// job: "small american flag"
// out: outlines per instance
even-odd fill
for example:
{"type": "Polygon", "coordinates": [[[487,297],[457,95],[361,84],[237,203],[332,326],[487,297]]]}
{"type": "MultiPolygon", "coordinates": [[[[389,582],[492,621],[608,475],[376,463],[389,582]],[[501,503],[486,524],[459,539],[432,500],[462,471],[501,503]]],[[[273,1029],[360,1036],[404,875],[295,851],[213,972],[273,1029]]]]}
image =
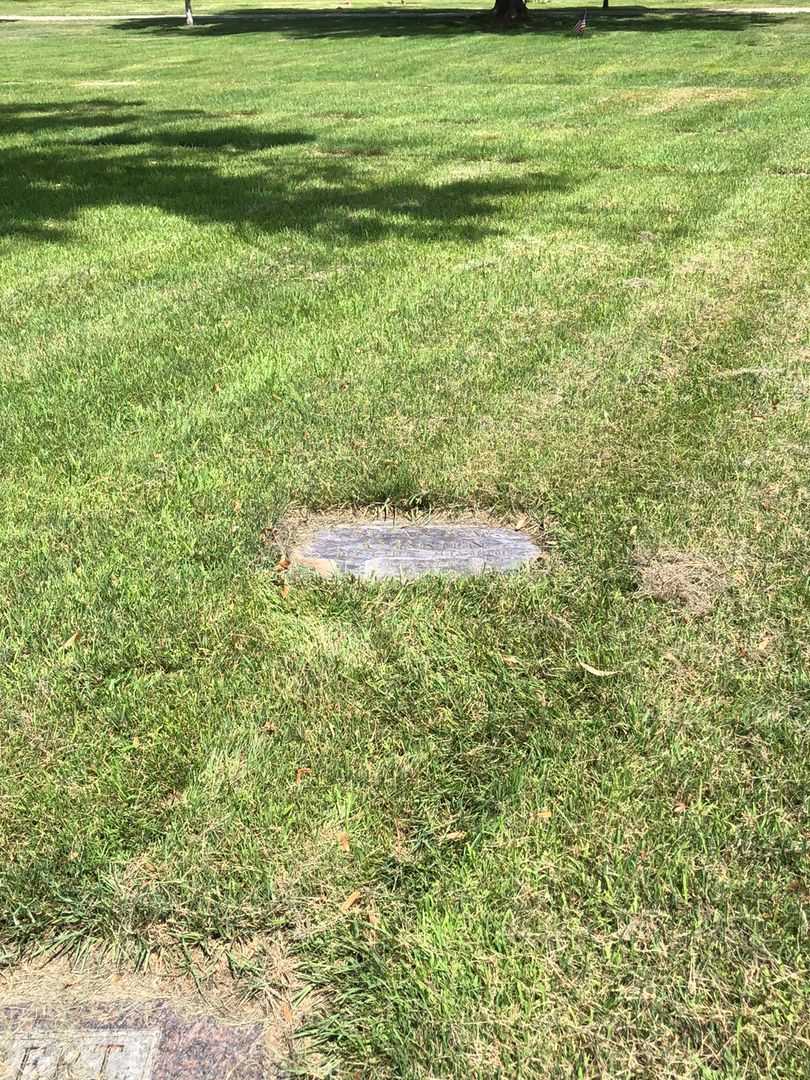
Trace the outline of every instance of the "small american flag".
{"type": "Polygon", "coordinates": [[[585,33],[587,29],[587,14],[585,11],[575,25],[574,29],[574,33],[581,35],[585,33]]]}

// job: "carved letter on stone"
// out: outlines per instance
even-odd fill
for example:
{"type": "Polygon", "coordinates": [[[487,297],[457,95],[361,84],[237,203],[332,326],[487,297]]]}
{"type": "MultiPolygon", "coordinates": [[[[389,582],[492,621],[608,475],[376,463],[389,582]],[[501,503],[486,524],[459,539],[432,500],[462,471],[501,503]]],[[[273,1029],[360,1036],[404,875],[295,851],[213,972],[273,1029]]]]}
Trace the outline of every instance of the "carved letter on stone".
{"type": "Polygon", "coordinates": [[[36,1056],[40,1054],[44,1047],[40,1046],[30,1046],[25,1049],[15,1080],[31,1080],[39,1070],[40,1057],[36,1056]],[[33,1071],[27,1071],[30,1065],[33,1071]]]}
{"type": "Polygon", "coordinates": [[[98,1075],[98,1080],[109,1080],[111,1074],[107,1072],[112,1054],[123,1052],[124,1048],[121,1044],[107,1044],[104,1049],[104,1054],[98,1075]]]}

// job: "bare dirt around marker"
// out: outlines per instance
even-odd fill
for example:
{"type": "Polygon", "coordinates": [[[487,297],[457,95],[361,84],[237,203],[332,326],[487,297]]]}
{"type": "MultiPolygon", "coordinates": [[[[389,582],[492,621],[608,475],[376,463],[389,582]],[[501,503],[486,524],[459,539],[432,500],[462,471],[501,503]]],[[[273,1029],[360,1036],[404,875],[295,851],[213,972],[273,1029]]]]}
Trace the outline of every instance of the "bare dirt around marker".
{"type": "Polygon", "coordinates": [[[293,573],[314,573],[324,578],[343,574],[371,581],[390,577],[411,580],[428,573],[471,574],[489,570],[509,572],[547,558],[546,532],[540,524],[524,515],[507,516],[484,510],[394,512],[384,508],[363,508],[312,513],[295,510],[264,535],[280,557],[278,566],[293,573]]]}
{"type": "Polygon", "coordinates": [[[357,507],[337,507],[327,510],[311,511],[304,508],[291,508],[282,518],[263,532],[263,540],[283,557],[289,557],[293,550],[306,544],[320,531],[340,526],[352,526],[374,524],[409,525],[469,525],[517,530],[525,534],[544,552],[548,550],[551,524],[548,520],[541,521],[522,513],[502,513],[486,508],[448,508],[424,510],[420,509],[397,509],[361,506],[357,507]]]}

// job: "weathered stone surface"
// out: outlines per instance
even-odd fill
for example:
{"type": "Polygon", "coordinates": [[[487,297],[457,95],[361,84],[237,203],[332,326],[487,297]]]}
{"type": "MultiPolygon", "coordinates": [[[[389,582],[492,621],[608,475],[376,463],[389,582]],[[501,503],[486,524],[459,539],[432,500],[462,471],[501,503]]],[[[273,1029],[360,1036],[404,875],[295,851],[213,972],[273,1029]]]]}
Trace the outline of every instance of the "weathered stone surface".
{"type": "Polygon", "coordinates": [[[65,1028],[52,1031],[37,1030],[11,1038],[9,1050],[9,1075],[20,1080],[61,1076],[103,1078],[103,1080],[142,1080],[151,1076],[155,1051],[161,1034],[156,1030],[129,1030],[101,1029],[91,1032],[65,1028]]]}
{"type": "Polygon", "coordinates": [[[166,1002],[121,1002],[74,1005],[64,1008],[37,1004],[22,1004],[0,1008],[0,1080],[225,1080],[269,1080],[280,1076],[265,1056],[262,1024],[231,1025],[211,1016],[181,1016],[166,1002]]]}
{"type": "Polygon", "coordinates": [[[538,557],[541,549],[526,535],[516,530],[471,524],[396,525],[383,523],[334,525],[320,530],[292,553],[291,565],[311,570],[323,576],[345,574],[364,579],[396,578],[413,579],[428,573],[475,574],[490,570],[503,572],[516,569],[538,557]]]}

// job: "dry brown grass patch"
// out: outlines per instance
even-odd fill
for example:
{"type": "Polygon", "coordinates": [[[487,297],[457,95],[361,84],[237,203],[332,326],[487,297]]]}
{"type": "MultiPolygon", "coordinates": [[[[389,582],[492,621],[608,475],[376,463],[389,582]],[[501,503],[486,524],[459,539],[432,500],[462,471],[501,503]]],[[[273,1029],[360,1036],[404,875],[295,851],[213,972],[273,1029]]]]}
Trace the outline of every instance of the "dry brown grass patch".
{"type": "MultiPolygon", "coordinates": [[[[289,1013],[289,1004],[302,995],[295,962],[281,938],[258,934],[242,941],[188,948],[181,962],[174,950],[155,951],[139,964],[120,952],[90,948],[78,956],[45,953],[19,965],[0,970],[0,1006],[19,1001],[72,1004],[118,1000],[146,1001],[163,1000],[187,1015],[214,1014],[226,1021],[239,1022],[271,1021],[289,1013]]],[[[309,1016],[317,1004],[312,1000],[306,1011],[309,1016]]]]}
{"type": "Polygon", "coordinates": [[[637,552],[634,560],[640,578],[639,595],[658,601],[673,603],[689,616],[703,616],[711,611],[718,596],[728,588],[729,582],[726,572],[712,560],[691,552],[672,550],[663,550],[658,552],[637,552]]]}
{"type": "Polygon", "coordinates": [[[742,102],[750,99],[755,96],[751,90],[743,89],[723,89],[707,87],[678,87],[668,89],[655,95],[651,102],[645,90],[647,102],[640,111],[644,115],[651,115],[664,112],[669,112],[682,107],[695,104],[742,102]]]}

